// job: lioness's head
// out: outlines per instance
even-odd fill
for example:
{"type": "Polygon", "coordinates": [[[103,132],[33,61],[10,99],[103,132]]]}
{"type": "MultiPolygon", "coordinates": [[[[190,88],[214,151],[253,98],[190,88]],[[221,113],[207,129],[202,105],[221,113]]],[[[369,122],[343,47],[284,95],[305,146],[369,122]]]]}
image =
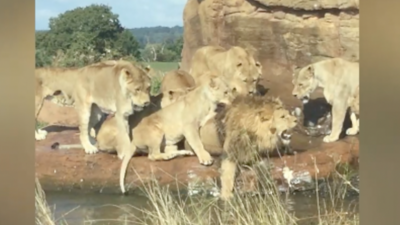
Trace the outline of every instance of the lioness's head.
{"type": "Polygon", "coordinates": [[[314,77],[314,69],[312,65],[307,66],[300,69],[297,68],[293,74],[293,77],[292,82],[294,86],[294,88],[292,92],[293,96],[301,100],[304,104],[308,103],[310,96],[311,93],[316,89],[317,85],[317,83],[314,77]]]}
{"type": "Polygon", "coordinates": [[[120,77],[120,83],[124,93],[131,99],[134,111],[141,111],[142,109],[150,104],[150,90],[151,82],[148,73],[151,69],[147,67],[144,69],[142,69],[133,65],[132,63],[126,62],[117,61],[116,69],[119,71],[120,77]]]}
{"type": "Polygon", "coordinates": [[[183,89],[165,91],[163,94],[163,96],[161,102],[161,108],[163,108],[175,102],[179,99],[184,96],[190,91],[194,88],[181,88],[183,89]]]}
{"type": "Polygon", "coordinates": [[[275,99],[273,105],[269,104],[262,110],[258,112],[258,115],[260,123],[259,127],[263,130],[267,130],[273,135],[278,135],[280,139],[284,145],[289,145],[291,138],[292,134],[292,130],[297,124],[297,118],[290,113],[289,110],[285,109],[279,99],[275,99]]]}
{"type": "Polygon", "coordinates": [[[257,85],[260,79],[262,72],[262,67],[260,62],[256,61],[252,55],[242,48],[238,47],[232,47],[230,50],[230,54],[229,58],[230,64],[230,71],[232,71],[229,76],[234,76],[230,80],[230,85],[237,90],[238,94],[244,95],[251,94],[257,94],[257,85]]]}
{"type": "Polygon", "coordinates": [[[211,73],[209,82],[206,85],[208,86],[207,90],[207,94],[210,99],[215,103],[218,104],[222,104],[229,105],[233,101],[237,94],[237,90],[236,88],[229,85],[223,78],[218,76],[214,74],[212,74],[211,73]]]}

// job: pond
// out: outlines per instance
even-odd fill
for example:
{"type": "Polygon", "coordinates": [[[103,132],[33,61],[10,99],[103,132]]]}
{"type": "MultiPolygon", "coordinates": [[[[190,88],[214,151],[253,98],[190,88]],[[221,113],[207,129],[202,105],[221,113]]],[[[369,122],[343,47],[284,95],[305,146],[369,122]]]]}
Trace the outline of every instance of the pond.
{"type": "MultiPolygon", "coordinates": [[[[144,196],[136,194],[127,196],[106,194],[86,194],[57,192],[47,192],[46,195],[49,206],[53,210],[54,216],[62,224],[108,224],[113,225],[122,224],[126,215],[141,217],[141,213],[139,209],[150,209],[148,199],[144,196]]],[[[310,224],[310,221],[317,221],[318,206],[316,194],[307,192],[299,192],[294,195],[290,194],[291,203],[291,210],[294,211],[297,218],[303,218],[305,224],[310,224]],[[304,218],[314,218],[310,220],[304,220],[304,218]]],[[[352,195],[344,199],[341,203],[342,210],[354,213],[358,213],[358,196],[352,195]]],[[[329,198],[324,199],[320,198],[320,203],[324,201],[329,202],[329,198]]],[[[129,224],[136,224],[134,223],[126,223],[129,224]]]]}

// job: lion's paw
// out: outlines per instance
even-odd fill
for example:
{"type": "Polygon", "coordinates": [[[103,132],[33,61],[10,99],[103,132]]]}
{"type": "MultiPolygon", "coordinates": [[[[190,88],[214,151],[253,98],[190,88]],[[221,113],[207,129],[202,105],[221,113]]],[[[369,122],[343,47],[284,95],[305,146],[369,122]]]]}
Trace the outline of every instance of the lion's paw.
{"type": "Polygon", "coordinates": [[[356,128],[355,128],[351,127],[353,128],[349,128],[346,130],[346,134],[349,135],[356,135],[358,133],[358,129],[356,128]]]}
{"type": "Polygon", "coordinates": [[[121,160],[124,158],[125,154],[123,153],[119,153],[121,154],[117,154],[117,157],[121,160]]]}
{"type": "Polygon", "coordinates": [[[179,151],[180,155],[188,156],[192,156],[196,154],[192,151],[188,150],[181,150],[179,151]]]}
{"type": "Polygon", "coordinates": [[[84,147],[85,153],[88,154],[94,154],[98,152],[99,151],[98,148],[93,145],[88,145],[84,147]]]}
{"type": "Polygon", "coordinates": [[[45,139],[47,135],[47,131],[43,130],[38,130],[36,131],[35,132],[35,139],[38,140],[43,140],[45,139]]]}
{"type": "Polygon", "coordinates": [[[201,164],[207,166],[209,166],[213,164],[214,160],[208,152],[205,152],[208,154],[204,154],[200,157],[198,156],[200,163],[201,164]]]}
{"type": "Polygon", "coordinates": [[[226,201],[227,201],[233,198],[233,192],[225,191],[221,191],[221,192],[220,196],[219,196],[221,200],[226,201]]]}
{"type": "Polygon", "coordinates": [[[338,138],[334,137],[330,136],[332,135],[327,135],[329,136],[325,136],[323,139],[323,142],[327,143],[334,142],[338,140],[338,138]]]}

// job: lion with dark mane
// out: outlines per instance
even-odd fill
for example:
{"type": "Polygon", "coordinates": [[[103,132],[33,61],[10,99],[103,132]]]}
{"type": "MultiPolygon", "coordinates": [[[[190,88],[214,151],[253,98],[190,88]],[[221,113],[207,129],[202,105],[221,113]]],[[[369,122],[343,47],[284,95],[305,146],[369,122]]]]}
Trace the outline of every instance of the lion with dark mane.
{"type": "Polygon", "coordinates": [[[282,146],[289,145],[291,138],[291,131],[297,124],[297,118],[289,112],[278,98],[261,96],[238,96],[231,104],[227,106],[215,116],[215,123],[223,148],[221,167],[221,199],[226,200],[230,199],[233,195],[233,189],[235,178],[236,169],[239,164],[250,164],[258,160],[263,153],[269,153],[282,146]]]}

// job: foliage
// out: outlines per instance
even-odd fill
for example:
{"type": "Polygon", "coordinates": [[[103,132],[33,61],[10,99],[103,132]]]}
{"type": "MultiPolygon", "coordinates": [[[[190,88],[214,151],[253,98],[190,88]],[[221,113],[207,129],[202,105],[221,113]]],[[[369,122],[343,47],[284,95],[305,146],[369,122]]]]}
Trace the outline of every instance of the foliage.
{"type": "Polygon", "coordinates": [[[86,7],[79,7],[72,10],[68,10],[54,18],[50,18],[49,26],[50,30],[45,32],[41,31],[36,33],[36,66],[47,66],[51,64],[58,66],[70,67],[81,66],[100,61],[104,59],[118,59],[122,57],[140,58],[139,44],[130,31],[123,28],[120,23],[117,14],[114,14],[109,6],[96,4],[93,4],[86,7]]]}
{"type": "Polygon", "coordinates": [[[183,45],[183,38],[181,37],[174,41],[170,39],[165,40],[163,43],[150,44],[146,44],[145,48],[141,51],[142,60],[148,62],[176,62],[180,61],[180,57],[183,45]]]}
{"type": "Polygon", "coordinates": [[[167,41],[165,40],[170,40],[174,41],[178,39],[182,38],[183,32],[183,27],[179,26],[169,27],[157,26],[155,27],[149,27],[137,28],[129,29],[130,32],[135,36],[139,43],[141,49],[144,49],[147,44],[163,43],[167,41]]]}

